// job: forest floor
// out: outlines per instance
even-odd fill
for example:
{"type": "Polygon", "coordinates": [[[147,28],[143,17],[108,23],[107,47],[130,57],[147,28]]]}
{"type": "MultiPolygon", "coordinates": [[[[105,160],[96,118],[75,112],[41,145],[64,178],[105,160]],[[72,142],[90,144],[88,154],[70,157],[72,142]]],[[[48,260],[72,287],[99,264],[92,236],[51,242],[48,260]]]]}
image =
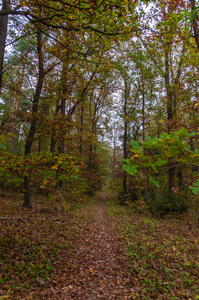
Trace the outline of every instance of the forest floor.
{"type": "Polygon", "coordinates": [[[1,198],[0,215],[1,219],[0,230],[0,300],[7,299],[25,300],[38,299],[119,299],[199,299],[199,232],[198,228],[189,224],[183,220],[171,218],[162,220],[153,218],[149,216],[131,212],[127,207],[120,206],[105,193],[101,192],[93,199],[84,204],[80,210],[78,206],[66,207],[59,210],[44,199],[37,199],[35,207],[31,210],[21,208],[21,196],[11,195],[5,198],[1,198]]]}

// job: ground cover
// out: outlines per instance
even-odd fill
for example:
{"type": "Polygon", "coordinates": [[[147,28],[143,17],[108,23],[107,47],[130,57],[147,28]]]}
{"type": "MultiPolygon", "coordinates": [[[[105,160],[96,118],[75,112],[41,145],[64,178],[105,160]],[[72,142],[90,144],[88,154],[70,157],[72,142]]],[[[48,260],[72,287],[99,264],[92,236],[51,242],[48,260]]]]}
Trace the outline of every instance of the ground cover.
{"type": "Polygon", "coordinates": [[[123,207],[115,203],[115,201],[108,201],[108,214],[117,225],[117,227],[120,232],[125,243],[127,252],[130,257],[132,286],[133,290],[132,295],[132,299],[188,299],[199,299],[199,231],[197,227],[180,219],[168,218],[163,219],[153,218],[151,216],[134,213],[127,207],[123,207]]]}
{"type": "Polygon", "coordinates": [[[74,242],[82,225],[83,219],[82,215],[77,215],[78,206],[70,206],[60,207],[51,202],[45,197],[38,197],[33,209],[26,209],[21,207],[22,199],[22,195],[9,195],[4,198],[1,198],[0,213],[0,299],[41,299],[45,293],[47,287],[51,287],[55,286],[57,281],[61,281],[64,277],[68,266],[68,262],[74,247],[74,242]],[[40,298],[35,295],[40,294],[40,298]]]}
{"type": "Polygon", "coordinates": [[[113,223],[106,217],[105,193],[99,193],[94,199],[90,198],[86,203],[81,205],[80,211],[79,206],[74,204],[63,207],[55,205],[45,197],[44,198],[38,197],[32,210],[21,208],[22,196],[11,195],[1,199],[0,218],[1,223],[0,246],[0,266],[1,270],[0,281],[1,285],[0,290],[0,299],[30,300],[37,299],[131,299],[130,273],[128,257],[122,246],[123,242],[117,233],[113,223]]]}
{"type": "Polygon", "coordinates": [[[187,299],[192,300],[199,299],[199,231],[196,226],[189,224],[184,220],[171,218],[163,219],[153,218],[148,214],[141,214],[133,212],[127,207],[118,205],[116,199],[111,200],[105,192],[100,192],[80,206],[76,204],[55,205],[45,197],[38,197],[37,203],[32,210],[21,208],[22,196],[10,195],[1,199],[0,214],[0,299],[18,299],[22,300],[45,299],[135,299],[187,299]]]}

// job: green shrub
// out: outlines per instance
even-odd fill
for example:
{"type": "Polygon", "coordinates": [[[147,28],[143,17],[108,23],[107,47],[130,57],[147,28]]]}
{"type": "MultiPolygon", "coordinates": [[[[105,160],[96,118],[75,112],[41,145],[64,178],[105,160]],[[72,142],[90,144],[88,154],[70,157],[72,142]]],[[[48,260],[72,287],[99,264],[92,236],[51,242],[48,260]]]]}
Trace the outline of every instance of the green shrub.
{"type": "Polygon", "coordinates": [[[188,203],[191,196],[190,192],[186,190],[182,191],[174,192],[158,192],[152,197],[147,197],[146,200],[146,204],[148,205],[150,213],[153,215],[160,216],[165,216],[169,214],[176,215],[182,214],[183,213],[187,211],[189,207],[189,203],[188,203]]]}

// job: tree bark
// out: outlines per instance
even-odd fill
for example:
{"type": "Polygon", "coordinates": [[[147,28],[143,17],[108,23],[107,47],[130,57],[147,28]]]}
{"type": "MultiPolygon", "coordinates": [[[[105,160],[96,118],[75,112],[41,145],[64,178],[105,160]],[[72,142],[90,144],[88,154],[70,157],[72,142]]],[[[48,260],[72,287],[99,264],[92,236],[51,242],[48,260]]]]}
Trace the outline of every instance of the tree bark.
{"type": "Polygon", "coordinates": [[[196,12],[196,1],[194,0],[190,0],[191,6],[192,11],[194,15],[192,26],[193,28],[194,36],[198,50],[199,50],[199,18],[196,12]]]}
{"type": "MultiPolygon", "coordinates": [[[[66,59],[63,63],[62,82],[61,80],[62,86],[61,102],[60,107],[60,114],[63,121],[65,120],[66,122],[66,98],[68,94],[68,88],[67,84],[68,80],[68,59],[66,59]]],[[[65,142],[65,136],[63,136],[62,139],[62,141],[59,141],[58,150],[58,154],[64,154],[65,142]]],[[[59,180],[59,177],[57,180],[57,187],[56,185],[57,190],[61,195],[62,193],[62,180],[59,180]]],[[[57,174],[58,178],[61,174],[58,169],[57,174]]],[[[66,135],[66,133],[64,130],[63,134],[66,135]]]]}
{"type": "MultiPolygon", "coordinates": [[[[32,146],[36,130],[37,122],[37,115],[39,106],[39,102],[42,89],[43,85],[44,77],[43,58],[42,43],[42,35],[41,31],[38,27],[37,30],[37,49],[38,53],[39,69],[39,73],[36,90],[33,101],[32,112],[32,116],[30,128],[28,134],[26,141],[25,148],[25,156],[27,156],[31,153],[32,149],[32,146]]],[[[23,207],[32,208],[31,189],[30,182],[30,178],[29,176],[25,176],[24,181],[24,187],[25,191],[23,207]]]]}
{"type": "Polygon", "coordinates": [[[21,79],[19,85],[19,90],[15,92],[14,103],[13,103],[12,120],[11,131],[12,135],[10,143],[11,147],[11,152],[14,152],[15,137],[17,122],[17,114],[19,106],[19,104],[21,93],[23,81],[25,70],[25,64],[24,62],[23,66],[21,79]]]}
{"type": "MultiPolygon", "coordinates": [[[[55,131],[53,127],[52,132],[51,138],[50,151],[52,153],[54,153],[56,144],[56,140],[54,136],[55,135],[55,131]]],[[[60,108],[60,106],[58,102],[56,105],[55,117],[53,118],[56,118],[59,112],[60,108]]]]}
{"type": "MultiPolygon", "coordinates": [[[[167,99],[167,111],[168,129],[168,130],[169,135],[172,131],[172,127],[171,123],[173,116],[173,100],[170,83],[169,64],[169,51],[166,47],[165,52],[165,77],[164,75],[166,89],[167,99]]],[[[176,169],[174,165],[173,158],[169,158],[168,161],[168,169],[169,187],[169,192],[171,192],[175,187],[175,183],[176,169]]]]}
{"type": "MultiPolygon", "coordinates": [[[[6,40],[7,33],[8,21],[8,14],[0,16],[0,93],[1,95],[2,82],[3,66],[4,56],[6,40]]],[[[10,0],[3,0],[2,11],[4,10],[8,10],[10,5],[10,0]]]]}
{"type": "MultiPolygon", "coordinates": [[[[123,147],[123,158],[126,159],[127,159],[128,154],[127,153],[127,139],[128,129],[127,112],[127,105],[128,101],[129,89],[128,85],[125,79],[124,78],[125,84],[125,88],[124,111],[124,130],[123,147]]],[[[127,174],[124,170],[123,177],[123,190],[124,194],[127,194],[127,174]]]]}
{"type": "MultiPolygon", "coordinates": [[[[92,139],[91,142],[89,149],[88,164],[88,169],[92,169],[92,162],[93,154],[93,150],[92,139]]],[[[90,117],[89,115],[91,122],[91,131],[93,134],[93,123],[94,117],[92,117],[92,104],[93,96],[91,93],[90,98],[90,112],[89,110],[90,117]]]]}
{"type": "Polygon", "coordinates": [[[79,150],[80,156],[81,158],[82,150],[82,146],[83,148],[82,141],[83,128],[84,122],[84,108],[82,103],[81,107],[80,118],[80,141],[79,150]]]}

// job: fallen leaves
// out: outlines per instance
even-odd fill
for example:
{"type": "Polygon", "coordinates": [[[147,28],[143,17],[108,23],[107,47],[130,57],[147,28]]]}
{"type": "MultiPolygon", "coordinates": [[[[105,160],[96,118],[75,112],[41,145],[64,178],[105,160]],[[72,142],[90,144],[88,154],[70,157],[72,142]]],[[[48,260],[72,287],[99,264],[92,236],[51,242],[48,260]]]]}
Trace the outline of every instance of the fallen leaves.
{"type": "Polygon", "coordinates": [[[163,220],[153,219],[149,217],[145,218],[113,203],[109,203],[108,214],[105,202],[105,194],[100,194],[97,202],[89,202],[77,213],[68,213],[51,210],[48,202],[38,203],[36,210],[30,211],[21,209],[19,202],[7,199],[2,200],[2,212],[0,240],[1,248],[0,259],[2,291],[0,289],[0,298],[32,300],[36,298],[41,299],[122,299],[176,299],[196,299],[199,292],[199,247],[198,238],[199,230],[193,228],[189,230],[187,226],[174,220],[163,220]],[[116,223],[120,231],[120,235],[116,227],[116,223]],[[124,249],[125,245],[129,255],[124,249]],[[26,219],[26,223],[20,221],[26,219]],[[41,209],[46,210],[44,214],[41,209]]]}
{"type": "Polygon", "coordinates": [[[118,225],[124,240],[126,244],[126,248],[131,258],[131,270],[132,280],[134,284],[132,295],[133,299],[198,299],[199,293],[199,266],[197,263],[199,260],[199,246],[196,241],[199,234],[199,229],[193,226],[191,231],[183,220],[174,219],[165,219],[161,220],[157,218],[143,218],[143,216],[131,212],[124,207],[115,205],[109,207],[109,213],[118,225]],[[120,211],[120,213],[115,214],[115,211],[120,211]]]}

